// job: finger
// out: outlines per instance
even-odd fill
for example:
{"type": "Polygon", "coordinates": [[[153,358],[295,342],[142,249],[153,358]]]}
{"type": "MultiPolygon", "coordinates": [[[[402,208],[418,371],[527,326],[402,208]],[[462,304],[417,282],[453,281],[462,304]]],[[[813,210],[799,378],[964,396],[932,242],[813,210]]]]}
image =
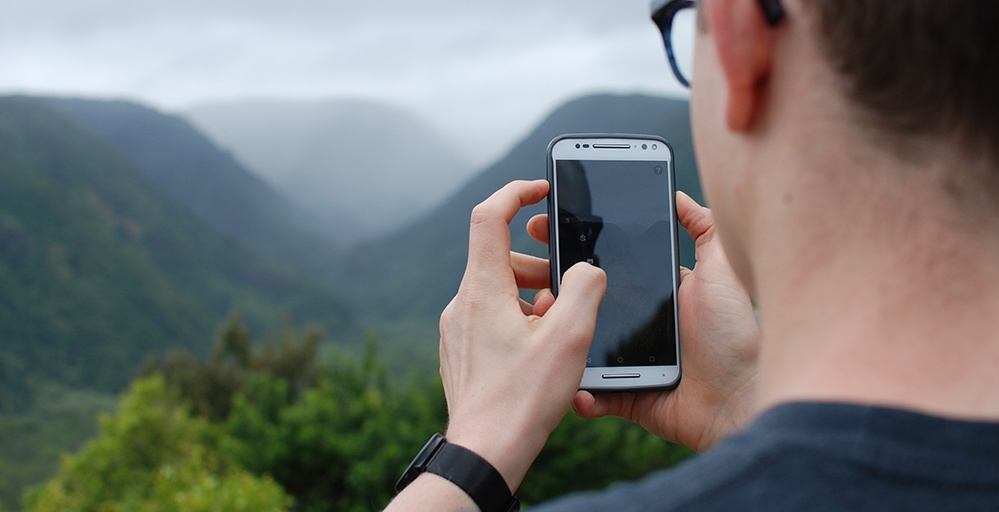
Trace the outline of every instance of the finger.
{"type": "Polygon", "coordinates": [[[635,397],[634,393],[617,393],[594,395],[586,391],[580,390],[574,398],[573,407],[577,415],[583,418],[597,418],[607,416],[618,416],[627,419],[631,419],[631,412],[635,397]]]}
{"type": "Polygon", "coordinates": [[[595,399],[594,395],[587,391],[583,390],[579,390],[574,397],[572,404],[572,407],[576,415],[581,418],[594,418],[599,417],[594,414],[594,409],[595,399]]]}
{"type": "Polygon", "coordinates": [[[519,299],[519,304],[523,313],[526,315],[530,315],[534,314],[534,306],[528,302],[522,299],[519,299]]]}
{"type": "Polygon", "coordinates": [[[551,277],[549,263],[547,259],[540,258],[515,252],[512,252],[510,258],[515,278],[518,288],[523,288],[536,290],[548,287],[551,283],[551,277]]]}
{"type": "Polygon", "coordinates": [[[537,203],[545,197],[548,190],[548,183],[545,179],[534,181],[514,181],[503,187],[473,209],[471,215],[469,237],[469,254],[466,275],[484,273],[488,275],[506,271],[510,266],[510,239],[509,224],[521,207],[537,203]]]}
{"type": "Polygon", "coordinates": [[[533,314],[539,316],[544,316],[553,304],[555,300],[555,298],[550,289],[546,288],[538,291],[535,296],[533,310],[533,314]]]}
{"type": "MultiPolygon", "coordinates": [[[[559,295],[548,310],[543,319],[547,325],[553,325],[559,330],[559,335],[582,345],[571,347],[576,351],[587,348],[592,338],[598,309],[606,288],[606,274],[599,268],[581,261],[573,266],[562,276],[559,295]]],[[[582,354],[585,359],[585,349],[582,354]]]]}
{"type": "Polygon", "coordinates": [[[527,231],[530,236],[539,242],[545,244],[549,244],[549,233],[548,214],[539,214],[532,217],[527,224],[527,231]]]}
{"type": "Polygon", "coordinates": [[[680,266],[680,282],[681,284],[685,281],[688,276],[692,274],[691,270],[683,266],[680,266]]]}
{"type": "Polygon", "coordinates": [[[688,232],[698,245],[706,242],[708,237],[701,239],[705,235],[709,233],[714,225],[714,221],[712,213],[710,209],[700,205],[685,193],[678,191],[676,194],[676,202],[678,221],[688,232]]]}

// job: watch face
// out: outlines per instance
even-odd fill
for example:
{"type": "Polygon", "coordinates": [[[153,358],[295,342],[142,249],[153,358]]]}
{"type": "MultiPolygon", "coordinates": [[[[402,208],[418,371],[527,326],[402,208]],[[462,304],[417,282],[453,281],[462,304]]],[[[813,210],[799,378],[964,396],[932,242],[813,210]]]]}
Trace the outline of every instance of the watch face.
{"type": "Polygon", "coordinates": [[[400,492],[425,471],[430,461],[433,457],[446,442],[444,436],[436,432],[427,442],[413,460],[407,469],[396,484],[396,491],[400,492]]]}

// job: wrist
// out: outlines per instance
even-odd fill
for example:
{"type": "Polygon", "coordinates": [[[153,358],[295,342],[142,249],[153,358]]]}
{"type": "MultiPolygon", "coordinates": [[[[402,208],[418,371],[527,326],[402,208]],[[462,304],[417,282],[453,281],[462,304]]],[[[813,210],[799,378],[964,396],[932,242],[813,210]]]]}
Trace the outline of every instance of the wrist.
{"type": "Polygon", "coordinates": [[[503,477],[512,494],[516,491],[533,462],[543,447],[545,439],[538,440],[532,435],[514,429],[498,427],[484,428],[465,427],[459,424],[452,423],[448,428],[447,433],[448,442],[461,446],[477,454],[490,463],[503,477]]]}
{"type": "Polygon", "coordinates": [[[397,491],[401,493],[426,473],[435,475],[449,482],[471,499],[482,512],[509,512],[521,510],[519,502],[510,489],[504,478],[493,465],[478,454],[460,445],[449,442],[441,434],[434,434],[423,447],[403,474],[396,485],[397,491]]]}

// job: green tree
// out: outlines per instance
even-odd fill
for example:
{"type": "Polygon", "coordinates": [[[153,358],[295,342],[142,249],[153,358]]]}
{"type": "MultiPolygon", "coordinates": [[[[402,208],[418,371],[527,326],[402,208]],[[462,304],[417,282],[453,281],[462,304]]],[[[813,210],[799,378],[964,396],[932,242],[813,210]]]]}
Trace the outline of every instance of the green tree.
{"type": "Polygon", "coordinates": [[[314,384],[317,376],[318,346],[323,336],[321,328],[310,328],[300,334],[287,320],[277,341],[269,340],[255,350],[252,336],[239,315],[233,313],[216,335],[208,362],[202,362],[188,351],[173,351],[148,364],[145,374],[162,373],[166,379],[185,399],[189,400],[195,413],[212,421],[222,421],[228,416],[234,395],[245,388],[255,373],[272,375],[287,383],[287,392],[296,397],[314,384]]]}
{"type": "Polygon", "coordinates": [[[101,431],[98,437],[88,442],[78,454],[64,458],[59,472],[54,479],[26,493],[25,504],[27,511],[38,512],[71,510],[84,511],[216,511],[287,510],[293,502],[271,478],[254,476],[242,468],[226,461],[214,447],[217,442],[218,433],[207,421],[189,415],[159,376],[137,380],[121,401],[117,413],[100,417],[101,431]]]}
{"type": "Polygon", "coordinates": [[[404,384],[388,377],[385,368],[377,358],[374,341],[370,340],[366,354],[358,361],[347,355],[333,353],[323,366],[317,383],[296,401],[289,400],[288,382],[269,375],[259,375],[234,401],[232,411],[225,423],[227,435],[223,447],[228,456],[254,473],[272,475],[296,500],[298,511],[335,510],[349,512],[377,509],[384,506],[394,495],[394,481],[430,432],[443,429],[445,418],[442,393],[437,380],[413,376],[404,384]]]}

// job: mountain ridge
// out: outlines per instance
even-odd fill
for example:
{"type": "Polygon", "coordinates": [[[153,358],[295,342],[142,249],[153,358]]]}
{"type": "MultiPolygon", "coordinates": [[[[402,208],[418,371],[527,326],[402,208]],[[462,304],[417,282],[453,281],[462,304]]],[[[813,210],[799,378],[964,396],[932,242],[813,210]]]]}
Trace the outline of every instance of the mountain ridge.
{"type": "Polygon", "coordinates": [[[189,208],[214,228],[252,250],[279,260],[289,261],[313,271],[320,269],[329,256],[340,251],[335,244],[306,226],[295,203],[241,165],[232,154],[217,147],[185,119],[144,105],[122,100],[105,100],[45,97],[42,101],[68,116],[120,153],[175,200],[189,208]]]}
{"type": "MultiPolygon", "coordinates": [[[[472,208],[507,182],[517,179],[545,179],[545,150],[551,138],[564,133],[641,133],[664,136],[674,148],[677,186],[699,200],[702,196],[692,148],[688,101],[644,95],[596,94],[574,99],[555,109],[505,156],[467,182],[438,207],[406,226],[378,240],[365,244],[345,253],[339,274],[334,277],[355,300],[354,304],[361,316],[382,315],[392,318],[418,317],[430,321],[438,315],[456,291],[464,268],[467,251],[468,217],[472,208]]],[[[546,211],[543,203],[522,210],[511,225],[513,249],[543,257],[547,256],[546,248],[528,237],[524,229],[528,217],[546,211]]],[[[680,235],[681,262],[689,266],[693,264],[693,245],[684,232],[680,235]]]]}
{"type": "Polygon", "coordinates": [[[0,97],[0,172],[5,186],[0,191],[0,334],[6,378],[21,368],[33,377],[115,391],[128,380],[130,369],[152,352],[180,346],[203,354],[216,326],[231,309],[242,311],[252,325],[278,327],[284,312],[297,319],[322,321],[335,332],[349,328],[351,311],[328,290],[246,250],[212,228],[151,181],[124,156],[44,100],[27,97],[0,97]]]}

